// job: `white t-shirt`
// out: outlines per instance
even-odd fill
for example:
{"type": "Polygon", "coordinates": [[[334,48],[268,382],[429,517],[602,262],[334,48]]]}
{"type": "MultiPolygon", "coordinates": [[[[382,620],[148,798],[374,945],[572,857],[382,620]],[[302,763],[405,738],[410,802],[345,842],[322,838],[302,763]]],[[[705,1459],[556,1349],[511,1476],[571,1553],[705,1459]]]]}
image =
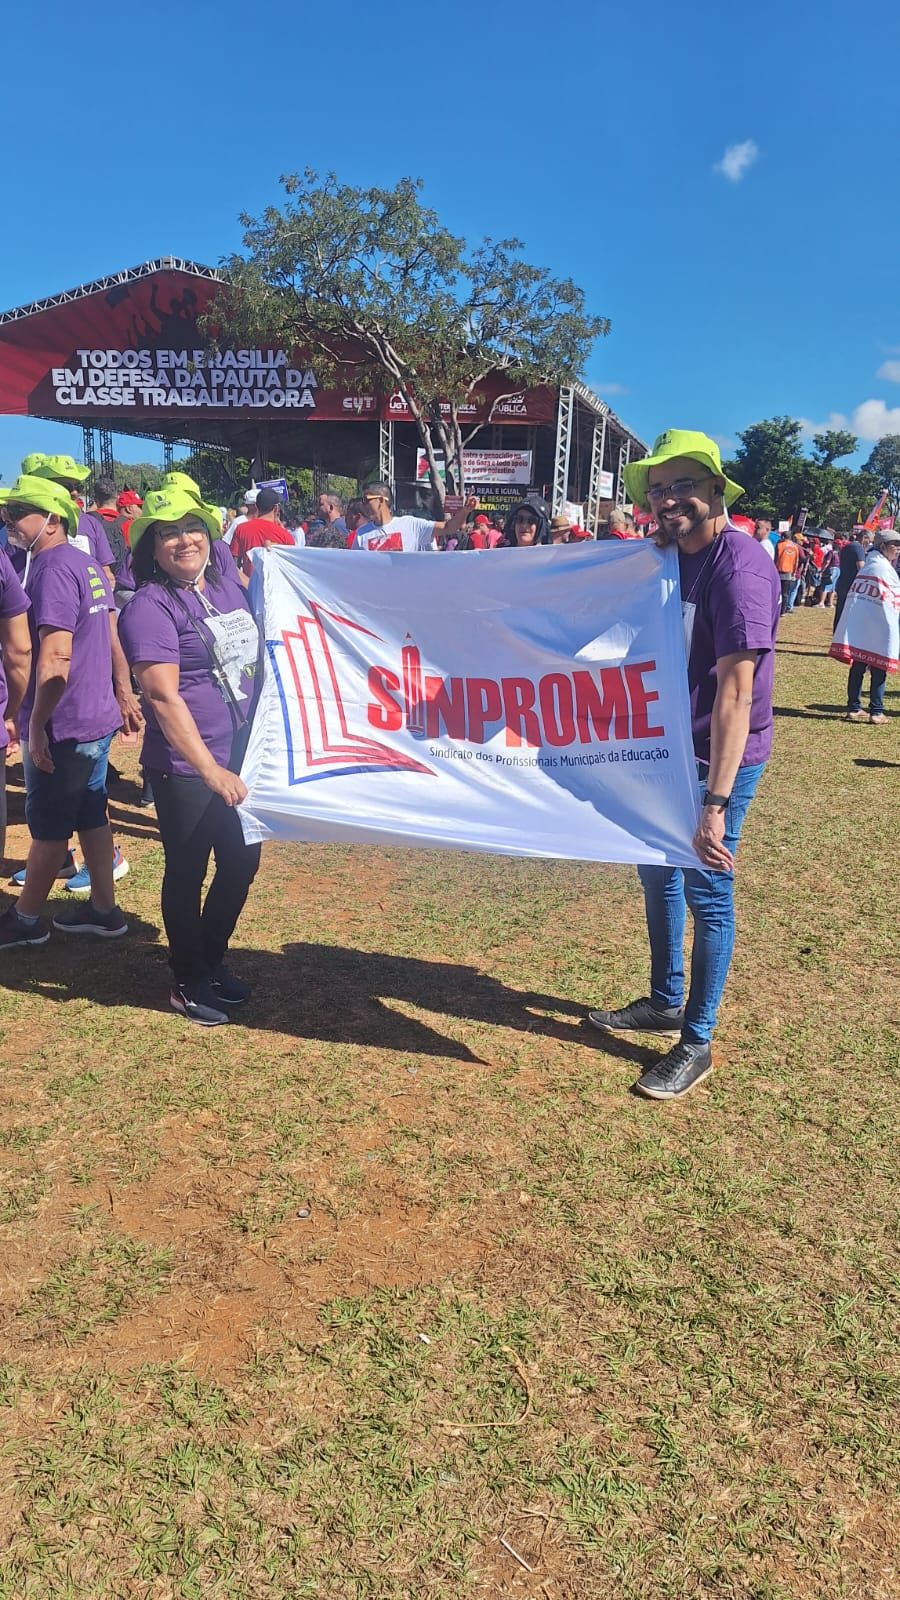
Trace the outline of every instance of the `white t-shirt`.
{"type": "Polygon", "coordinates": [[[392,517],[383,527],[370,523],[357,531],[355,548],[378,551],[425,551],[434,549],[434,522],[411,516],[392,517]]]}
{"type": "Polygon", "coordinates": [[[761,544],[763,548],[774,562],[775,552],[771,541],[766,535],[766,538],[757,542],[761,544]]]}
{"type": "Polygon", "coordinates": [[[223,534],[223,542],[230,547],[235,532],[238,528],[249,519],[245,516],[239,516],[233,520],[230,526],[223,534]]]}

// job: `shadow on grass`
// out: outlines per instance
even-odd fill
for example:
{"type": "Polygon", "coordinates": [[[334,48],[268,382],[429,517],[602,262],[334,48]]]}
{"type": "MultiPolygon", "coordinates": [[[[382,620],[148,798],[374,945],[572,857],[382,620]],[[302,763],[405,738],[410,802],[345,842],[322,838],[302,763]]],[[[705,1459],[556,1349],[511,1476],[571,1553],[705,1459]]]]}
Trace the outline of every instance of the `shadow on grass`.
{"type": "MultiPolygon", "coordinates": [[[[643,1064],[657,1052],[594,1032],[585,1022],[584,1007],[568,998],[515,989],[471,966],[321,944],[287,944],[282,953],[236,948],[228,962],[253,985],[251,1004],[234,1013],[234,1022],[257,1032],[272,1031],[305,1039],[489,1064],[469,1046],[426,1020],[406,1015],[398,1006],[411,1006],[446,1017],[603,1049],[607,1054],[643,1064]]],[[[58,1005],[81,999],[107,1007],[136,1006],[152,1017],[162,1012],[175,1028],[191,1031],[168,1007],[169,972],[156,927],[129,913],[129,934],[116,942],[64,935],[54,929],[48,945],[4,952],[0,986],[58,1005]]],[[[66,903],[61,896],[48,904],[49,918],[66,903]]]]}
{"type": "Polygon", "coordinates": [[[900,762],[895,762],[874,758],[854,758],[854,764],[862,768],[879,769],[891,769],[900,767],[900,762]]]}
{"type": "Polygon", "coordinates": [[[831,720],[844,713],[846,706],[820,703],[812,703],[805,707],[793,707],[773,706],[773,713],[775,717],[812,719],[817,720],[831,720]]]}

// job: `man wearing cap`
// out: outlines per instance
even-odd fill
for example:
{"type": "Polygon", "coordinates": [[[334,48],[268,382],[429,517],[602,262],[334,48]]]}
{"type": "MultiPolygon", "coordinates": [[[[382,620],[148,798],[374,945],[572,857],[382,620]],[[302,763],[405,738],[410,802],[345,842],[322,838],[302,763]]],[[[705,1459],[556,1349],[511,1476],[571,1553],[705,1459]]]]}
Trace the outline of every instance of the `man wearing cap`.
{"type": "Polygon", "coordinates": [[[367,484],[362,495],[369,521],[357,529],[352,548],[370,551],[430,551],[435,548],[438,535],[445,541],[458,535],[471,512],[477,511],[479,502],[475,496],[466,496],[462,506],[445,521],[433,521],[408,515],[395,516],[392,506],[392,489],[384,481],[367,484]]]}
{"type": "Polygon", "coordinates": [[[849,664],[846,721],[882,726],[889,720],[883,707],[887,672],[896,672],[900,663],[900,579],[896,570],[900,548],[900,533],[891,528],[879,532],[878,548],[871,550],[847,596],[835,629],[829,655],[849,664]],[[862,708],[863,683],[867,669],[869,673],[869,713],[862,708]]]}
{"type": "Polygon", "coordinates": [[[89,876],[90,898],[85,904],[53,918],[53,927],[69,933],[116,939],[128,930],[115,901],[112,840],[107,815],[106,771],[110,742],[122,719],[112,688],[109,614],[113,600],[101,567],[69,543],[66,530],[75,523],[78,508],[62,486],[36,475],[22,475],[11,488],[0,490],[0,502],[11,542],[26,553],[23,586],[32,605],[28,615],[33,647],[31,674],[19,717],[26,785],[26,819],[32,840],[20,900],[0,917],[0,948],[45,944],[51,935],[39,915],[65,855],[70,834],[77,831],[89,876]]]}
{"type": "Polygon", "coordinates": [[[781,600],[778,573],[756,542],[730,525],[726,508],[744,491],[723,473],[718,445],[701,433],[672,429],[657,438],[652,456],[625,466],[626,487],[634,502],[655,515],[657,546],[678,549],[693,740],[701,788],[702,811],[693,843],[701,865],[693,869],[640,866],[650,945],[650,993],[618,1010],[590,1012],[589,1021],[602,1032],[651,1033],[678,1037],[673,1049],[643,1072],[635,1088],[648,1098],[671,1099],[686,1093],[712,1071],[711,1040],[734,946],[734,859],[743,821],[772,747],[774,650],[781,600]],[[686,1004],[683,946],[687,906],[694,919],[693,958],[686,1004]]]}
{"type": "Polygon", "coordinates": [[[238,527],[231,540],[231,552],[244,582],[248,584],[253,571],[250,550],[276,545],[296,546],[293,535],[280,524],[281,497],[275,489],[266,487],[258,491],[256,503],[256,516],[246,520],[238,527]]]}

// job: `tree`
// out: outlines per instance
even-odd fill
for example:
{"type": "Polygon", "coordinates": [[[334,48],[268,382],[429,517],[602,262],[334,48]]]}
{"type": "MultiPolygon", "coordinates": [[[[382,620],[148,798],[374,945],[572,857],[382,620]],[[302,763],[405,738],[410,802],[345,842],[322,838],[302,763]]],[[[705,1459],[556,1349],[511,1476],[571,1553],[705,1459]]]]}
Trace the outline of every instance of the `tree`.
{"type": "Polygon", "coordinates": [[[586,313],[583,291],[570,279],[558,279],[521,259],[521,241],[485,239],[472,250],[420,202],[421,181],[405,178],[393,189],[355,188],[309,170],[283,179],[284,207],[270,207],[258,218],[242,215],[244,251],[225,260],[229,286],[216,298],[204,325],[218,336],[316,352],[321,372],[329,378],[352,360],[358,384],[381,394],[398,390],[412,414],[428,461],[433,492],[443,506],[445,487],[438,468],[437,451],[444,452],[447,491],[460,493],[464,487],[462,451],[478,429],[463,437],[459,410],[495,368],[510,373],[510,393],[536,382],[567,382],[580,377],[595,339],[609,332],[609,321],[586,313]]]}
{"type": "Polygon", "coordinates": [[[856,450],[858,439],[847,430],[825,430],[813,438],[814,460],[802,455],[801,423],[788,417],[778,417],[755,423],[738,435],[741,443],[733,461],[725,463],[725,470],[744,486],[746,493],[740,504],[741,511],[775,520],[792,514],[802,505],[808,506],[811,523],[847,530],[858,519],[861,508],[868,512],[877,497],[878,485],[867,466],[861,474],[833,463],[856,450]]]}
{"type": "Polygon", "coordinates": [[[864,471],[871,474],[877,481],[881,490],[887,490],[889,497],[892,511],[896,512],[900,507],[900,435],[886,435],[876,444],[864,466],[864,471]]]}
{"type": "Polygon", "coordinates": [[[858,438],[847,430],[826,430],[813,436],[813,449],[817,462],[823,466],[829,466],[843,457],[854,454],[858,446],[858,438]]]}
{"type": "Polygon", "coordinates": [[[801,447],[801,424],[785,416],[757,422],[739,434],[740,446],[733,460],[725,464],[725,470],[744,486],[746,499],[743,504],[750,515],[760,515],[775,520],[787,514],[796,503],[805,461],[801,447]]]}
{"type": "Polygon", "coordinates": [[[128,463],[114,460],[112,475],[118,491],[129,488],[142,494],[160,487],[165,469],[153,463],[145,462],[128,463]]]}

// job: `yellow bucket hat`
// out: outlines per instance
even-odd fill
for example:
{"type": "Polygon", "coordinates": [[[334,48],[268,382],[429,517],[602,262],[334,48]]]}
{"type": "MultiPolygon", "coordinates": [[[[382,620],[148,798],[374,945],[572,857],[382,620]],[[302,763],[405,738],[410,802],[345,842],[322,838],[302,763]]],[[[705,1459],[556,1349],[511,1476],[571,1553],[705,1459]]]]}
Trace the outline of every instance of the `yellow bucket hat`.
{"type": "Polygon", "coordinates": [[[34,470],[34,474],[55,481],[76,482],[83,485],[90,476],[90,469],[75,462],[73,457],[65,455],[45,456],[34,470]]]}
{"type": "Polygon", "coordinates": [[[630,499],[647,512],[651,509],[648,496],[648,479],[651,468],[661,465],[667,460],[683,457],[688,457],[706,468],[711,475],[723,477],[725,484],[724,501],[729,506],[745,492],[742,486],[729,479],[723,472],[719,447],[713,439],[701,432],[687,430],[669,429],[656,439],[651,455],[627,464],[624,469],[625,486],[630,499]]]}
{"type": "Polygon", "coordinates": [[[0,489],[0,507],[13,503],[30,505],[43,512],[55,514],[66,522],[70,534],[75,534],[80,512],[68,491],[63,485],[35,474],[23,474],[10,486],[0,489]]]}
{"type": "Polygon", "coordinates": [[[216,512],[185,489],[176,487],[164,488],[149,492],[145,497],[141,516],[132,521],[129,531],[131,550],[135,550],[144,533],[155,523],[176,523],[189,513],[194,515],[205,525],[211,541],[222,537],[221,523],[216,512]]]}

